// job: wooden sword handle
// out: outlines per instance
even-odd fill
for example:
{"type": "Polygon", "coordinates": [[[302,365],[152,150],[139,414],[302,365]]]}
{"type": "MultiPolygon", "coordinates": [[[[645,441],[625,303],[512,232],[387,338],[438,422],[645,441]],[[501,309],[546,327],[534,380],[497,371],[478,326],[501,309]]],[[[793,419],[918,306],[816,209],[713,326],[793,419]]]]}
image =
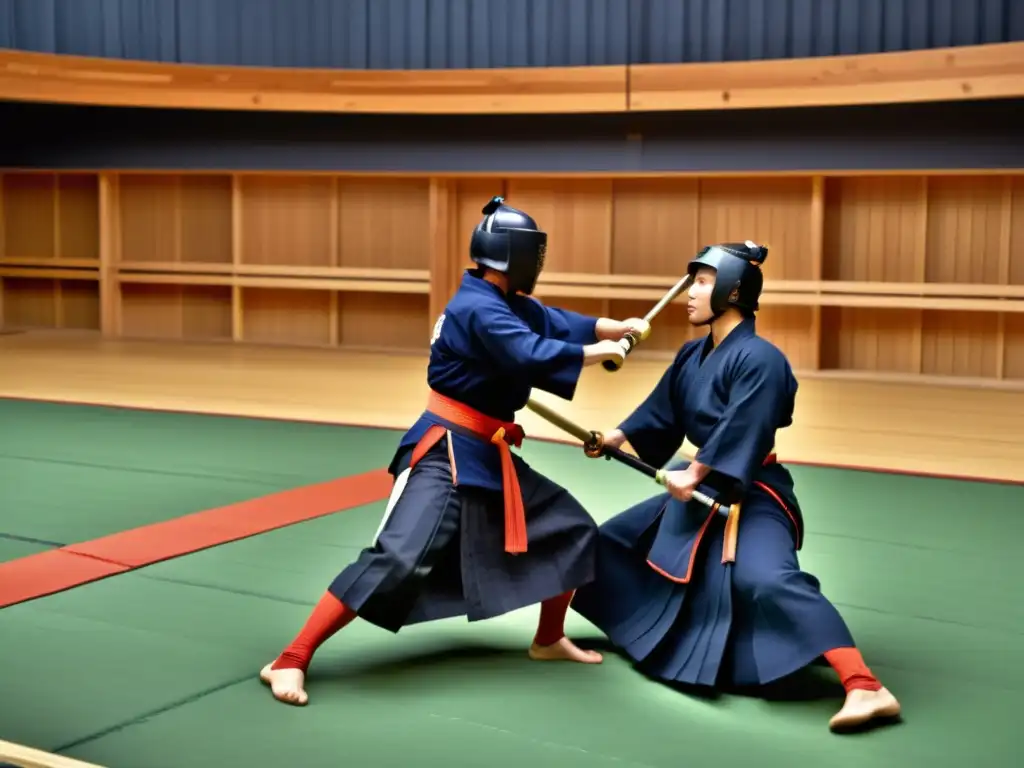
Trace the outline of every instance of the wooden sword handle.
{"type": "MultiPolygon", "coordinates": [[[[615,460],[654,479],[660,485],[665,486],[666,470],[653,467],[639,458],[617,448],[603,444],[603,437],[600,432],[586,429],[549,407],[531,398],[527,403],[527,407],[551,423],[580,440],[587,455],[593,458],[603,457],[607,460],[615,460]]],[[[728,514],[730,507],[721,504],[703,493],[695,490],[692,498],[712,510],[721,514],[728,514]]]]}
{"type": "Polygon", "coordinates": [[[527,407],[549,422],[575,437],[585,444],[589,444],[593,439],[595,433],[576,424],[547,406],[531,398],[527,403],[527,407]]]}

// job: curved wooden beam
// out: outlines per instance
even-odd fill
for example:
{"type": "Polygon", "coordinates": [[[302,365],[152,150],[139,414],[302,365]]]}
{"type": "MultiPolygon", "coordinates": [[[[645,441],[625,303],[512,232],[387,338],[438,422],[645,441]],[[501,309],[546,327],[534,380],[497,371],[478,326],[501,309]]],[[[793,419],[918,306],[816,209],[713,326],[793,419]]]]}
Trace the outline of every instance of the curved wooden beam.
{"type": "Polygon", "coordinates": [[[629,111],[713,110],[810,106],[842,106],[895,103],[947,101],[1019,97],[1024,95],[1024,43],[1017,42],[902,52],[746,62],[657,65],[635,65],[630,67],[629,111]]]}
{"type": "Polygon", "coordinates": [[[514,114],[599,113],[828,106],[1024,97],[1024,42],[938,49],[835,57],[692,64],[443,70],[343,70],[201,66],[0,50],[0,99],[109,106],[313,112],[408,114],[514,114]]]}
{"type": "Polygon", "coordinates": [[[0,49],[0,99],[128,107],[147,107],[269,111],[413,114],[505,114],[598,112],[626,112],[626,67],[620,66],[439,70],[353,70],[202,66],[34,53],[0,49]]]}

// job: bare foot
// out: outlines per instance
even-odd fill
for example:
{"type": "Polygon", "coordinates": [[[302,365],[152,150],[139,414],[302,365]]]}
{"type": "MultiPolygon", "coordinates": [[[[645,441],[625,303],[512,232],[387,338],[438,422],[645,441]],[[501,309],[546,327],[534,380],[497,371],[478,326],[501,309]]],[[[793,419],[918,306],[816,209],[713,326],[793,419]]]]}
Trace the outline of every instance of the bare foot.
{"type": "Polygon", "coordinates": [[[603,659],[602,655],[596,652],[582,650],[564,635],[558,642],[544,647],[533,642],[529,650],[529,657],[534,660],[562,660],[593,664],[601,663],[603,659]]]}
{"type": "Polygon", "coordinates": [[[901,714],[901,708],[899,702],[885,687],[877,691],[857,690],[850,691],[841,710],[831,718],[829,725],[833,731],[839,731],[851,729],[865,724],[874,719],[895,719],[901,714]]]}
{"type": "Polygon", "coordinates": [[[270,686],[273,694],[276,699],[282,702],[299,706],[305,706],[308,701],[308,695],[304,689],[305,673],[299,669],[272,669],[273,662],[264,667],[259,674],[262,682],[270,686]]]}

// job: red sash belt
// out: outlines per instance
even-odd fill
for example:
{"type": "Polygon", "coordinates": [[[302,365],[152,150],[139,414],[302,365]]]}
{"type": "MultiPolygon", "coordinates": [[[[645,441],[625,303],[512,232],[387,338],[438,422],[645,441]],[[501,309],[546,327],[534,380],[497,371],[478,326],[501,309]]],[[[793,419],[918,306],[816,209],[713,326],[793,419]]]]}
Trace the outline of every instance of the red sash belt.
{"type": "MultiPolygon", "coordinates": [[[[501,460],[505,518],[505,551],[514,554],[527,552],[527,538],[525,512],[520,486],[513,462],[510,446],[520,447],[525,436],[521,426],[513,422],[505,422],[485,415],[459,402],[431,390],[427,406],[428,412],[498,447],[501,460]]],[[[447,430],[443,426],[435,425],[430,428],[417,445],[411,458],[410,469],[444,436],[447,430]]]]}

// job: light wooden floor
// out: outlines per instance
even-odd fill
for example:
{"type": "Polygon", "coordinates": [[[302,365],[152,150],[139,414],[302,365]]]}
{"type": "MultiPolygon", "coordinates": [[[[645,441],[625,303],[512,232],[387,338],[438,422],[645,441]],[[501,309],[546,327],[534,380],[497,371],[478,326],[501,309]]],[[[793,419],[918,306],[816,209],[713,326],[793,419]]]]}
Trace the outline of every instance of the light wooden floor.
{"type": "MultiPolygon", "coordinates": [[[[93,334],[38,332],[0,336],[0,396],[318,421],[404,429],[421,411],[426,394],[425,357],[241,345],[105,340],[93,334]]],[[[781,433],[776,447],[782,461],[849,466],[1024,482],[1024,393],[949,387],[819,379],[801,380],[795,426],[781,433]]],[[[535,394],[590,429],[610,429],[644,397],[664,370],[665,364],[631,360],[619,373],[611,374],[598,367],[587,369],[575,400],[570,404],[543,393],[535,394]]],[[[527,410],[519,418],[529,435],[560,439],[566,436],[527,410]]]]}

